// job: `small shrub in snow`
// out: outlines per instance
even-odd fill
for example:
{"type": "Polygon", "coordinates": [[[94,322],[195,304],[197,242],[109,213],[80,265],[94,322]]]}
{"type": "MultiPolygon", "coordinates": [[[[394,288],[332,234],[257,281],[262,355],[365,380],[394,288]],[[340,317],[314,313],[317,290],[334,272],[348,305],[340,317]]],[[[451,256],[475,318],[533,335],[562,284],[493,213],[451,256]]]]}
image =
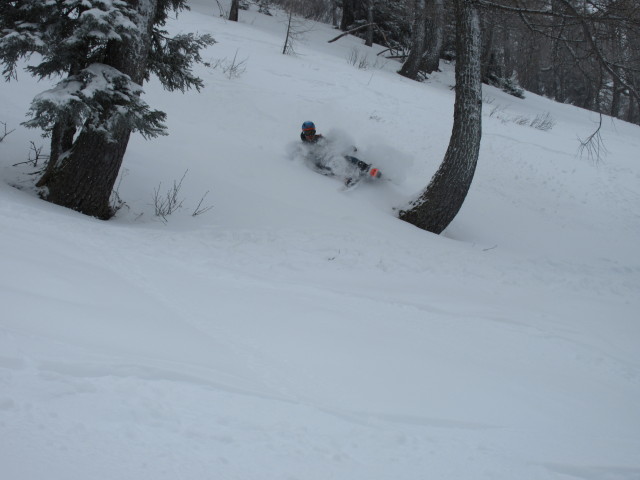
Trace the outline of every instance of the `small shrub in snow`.
{"type": "Polygon", "coordinates": [[[532,118],[532,117],[523,115],[514,117],[511,121],[519,125],[525,126],[529,126],[536,129],[544,131],[549,131],[557,124],[549,112],[543,114],[539,114],[532,118]]]}
{"type": "Polygon", "coordinates": [[[38,146],[32,141],[30,141],[30,145],[29,158],[27,163],[31,163],[36,168],[41,161],[46,163],[49,159],[49,155],[45,155],[41,154],[43,146],[38,146]]]}
{"type": "Polygon", "coordinates": [[[200,200],[198,204],[192,213],[192,216],[198,216],[212,209],[214,207],[211,205],[207,206],[203,206],[202,204],[209,191],[207,191],[200,200]]]}
{"type": "Polygon", "coordinates": [[[501,114],[506,110],[506,106],[499,104],[494,106],[493,106],[489,114],[490,117],[494,117],[501,118],[502,120],[501,114]]]}
{"type": "Polygon", "coordinates": [[[489,117],[497,118],[503,123],[511,122],[523,126],[528,126],[543,131],[549,131],[556,125],[556,121],[549,112],[539,114],[534,117],[526,115],[510,116],[506,114],[507,106],[500,104],[493,105],[495,98],[490,97],[485,103],[485,105],[492,105],[490,110],[489,111],[489,117]]]}
{"type": "Polygon", "coordinates": [[[366,70],[369,66],[369,64],[367,56],[361,56],[357,48],[353,48],[350,53],[348,60],[349,64],[358,68],[359,69],[366,70]]]}
{"type": "Polygon", "coordinates": [[[179,193],[184,179],[188,171],[187,169],[179,182],[174,181],[172,187],[168,189],[165,193],[161,193],[162,184],[159,184],[157,188],[154,191],[154,199],[155,215],[161,218],[164,222],[168,221],[166,217],[172,214],[182,206],[184,199],[179,198],[179,193]]]}
{"type": "MultiPolygon", "coordinates": [[[[167,217],[182,207],[185,198],[180,198],[180,192],[184,180],[189,170],[186,170],[181,179],[173,182],[173,186],[163,193],[161,191],[162,183],[154,191],[154,199],[155,215],[161,218],[163,222],[167,223],[167,217]]],[[[194,217],[205,213],[213,208],[213,206],[203,206],[203,202],[209,191],[207,191],[202,197],[192,213],[194,217]]]]}
{"type": "Polygon", "coordinates": [[[530,126],[537,129],[544,131],[549,131],[555,126],[556,122],[548,111],[544,114],[539,114],[530,122],[530,126]]]}
{"type": "Polygon", "coordinates": [[[378,64],[378,60],[377,57],[375,61],[372,66],[367,55],[362,55],[357,48],[353,48],[350,53],[347,61],[350,65],[354,66],[359,69],[363,70],[367,70],[370,68],[382,68],[382,66],[378,64]]]}
{"type": "Polygon", "coordinates": [[[242,60],[238,62],[237,55],[238,53],[237,50],[232,60],[228,61],[226,57],[222,59],[217,59],[214,63],[207,62],[205,65],[210,68],[215,69],[220,68],[227,78],[231,79],[238,78],[246,71],[246,67],[247,59],[242,60]]]}

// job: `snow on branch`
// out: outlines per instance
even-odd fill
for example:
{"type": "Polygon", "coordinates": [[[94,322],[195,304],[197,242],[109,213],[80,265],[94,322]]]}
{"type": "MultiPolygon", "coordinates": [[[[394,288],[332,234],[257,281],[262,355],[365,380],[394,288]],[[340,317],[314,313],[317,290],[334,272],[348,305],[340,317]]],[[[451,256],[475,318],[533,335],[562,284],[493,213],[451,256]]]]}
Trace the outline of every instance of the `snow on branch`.
{"type": "Polygon", "coordinates": [[[117,121],[124,121],[134,130],[146,137],[153,137],[166,134],[163,122],[166,116],[163,112],[154,111],[139,97],[143,91],[141,86],[131,80],[129,76],[110,66],[102,64],[92,64],[78,74],[68,77],[57,84],[54,88],[41,93],[34,98],[29,113],[33,118],[23,124],[29,128],[39,127],[49,133],[59,120],[73,121],[77,128],[83,127],[104,133],[108,139],[117,121]]]}

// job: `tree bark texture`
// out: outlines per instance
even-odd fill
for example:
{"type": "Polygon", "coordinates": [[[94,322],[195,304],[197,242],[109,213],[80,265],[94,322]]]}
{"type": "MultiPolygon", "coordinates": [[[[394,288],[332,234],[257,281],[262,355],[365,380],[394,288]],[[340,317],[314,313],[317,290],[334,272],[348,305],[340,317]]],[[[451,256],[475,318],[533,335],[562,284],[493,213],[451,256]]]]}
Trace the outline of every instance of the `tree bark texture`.
{"type": "Polygon", "coordinates": [[[412,35],[409,56],[398,73],[408,78],[416,80],[421,71],[428,73],[438,70],[443,41],[443,29],[444,9],[443,0],[414,0],[414,22],[412,28],[412,35]]]}
{"type": "Polygon", "coordinates": [[[398,73],[410,79],[416,80],[420,71],[422,60],[426,45],[426,17],[427,13],[426,6],[426,0],[414,0],[414,20],[412,29],[411,46],[409,54],[406,60],[398,73]]]}
{"type": "Polygon", "coordinates": [[[422,68],[427,74],[438,70],[443,41],[444,31],[444,5],[443,0],[427,0],[426,10],[427,9],[426,23],[425,52],[423,56],[423,64],[422,68]]]}
{"type": "Polygon", "coordinates": [[[331,11],[332,25],[335,27],[339,27],[338,10],[338,0],[332,0],[331,7],[331,11]]]}
{"type": "Polygon", "coordinates": [[[112,216],[109,199],[119,172],[130,135],[130,130],[120,126],[114,134],[116,141],[107,141],[106,136],[90,132],[84,132],[80,134],[68,158],[62,161],[62,167],[57,170],[48,185],[49,191],[46,199],[53,203],[73,209],[87,215],[106,220],[112,216]]]}
{"type": "Polygon", "coordinates": [[[230,11],[229,18],[230,21],[235,21],[237,22],[239,18],[239,0],[232,0],[230,7],[230,11]]]}
{"type": "Polygon", "coordinates": [[[456,79],[453,129],[449,145],[443,161],[428,186],[411,205],[409,209],[400,212],[400,218],[422,229],[439,234],[448,226],[458,213],[462,206],[470,188],[477,164],[481,137],[481,115],[482,97],[480,63],[481,49],[481,36],[479,16],[474,0],[454,0],[457,33],[456,46],[456,64],[455,75],[456,79]]]}
{"type": "Polygon", "coordinates": [[[47,166],[42,176],[35,185],[38,187],[42,187],[48,184],[49,180],[56,170],[56,168],[59,164],[61,155],[68,151],[73,146],[73,137],[75,136],[76,130],[75,126],[71,125],[67,125],[64,121],[60,120],[54,126],[51,133],[50,154],[47,166]]]}
{"type": "Polygon", "coordinates": [[[345,31],[347,30],[349,26],[353,24],[355,20],[355,4],[354,0],[342,0],[342,16],[340,26],[340,30],[345,31]]]}
{"type": "MultiPolygon", "coordinates": [[[[52,172],[46,172],[47,178],[43,177],[39,183],[44,183],[47,188],[46,199],[51,202],[101,219],[109,219],[113,214],[109,202],[120,169],[132,129],[121,121],[110,133],[110,138],[92,129],[90,124],[86,124],[69,150],[59,155],[60,159],[52,172]]],[[[151,43],[151,36],[158,0],[137,0],[139,36],[137,41],[113,41],[107,47],[104,63],[113,67],[130,76],[133,81],[141,85],[145,77],[147,59],[151,43]]]]}
{"type": "Polygon", "coordinates": [[[367,31],[365,45],[371,47],[372,47],[373,43],[374,16],[374,0],[368,0],[367,17],[367,22],[369,25],[367,31]]]}

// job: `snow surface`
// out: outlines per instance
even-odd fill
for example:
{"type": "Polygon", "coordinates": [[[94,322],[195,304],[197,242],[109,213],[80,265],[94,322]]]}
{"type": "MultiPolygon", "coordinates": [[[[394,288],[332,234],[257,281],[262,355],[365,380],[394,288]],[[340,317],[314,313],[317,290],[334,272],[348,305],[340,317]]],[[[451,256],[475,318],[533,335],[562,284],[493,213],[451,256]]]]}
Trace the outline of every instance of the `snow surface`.
{"type": "Polygon", "coordinates": [[[454,94],[452,66],[421,84],[396,75],[399,64],[382,59],[352,36],[327,44],[338,32],[320,23],[295,44],[296,56],[283,56],[285,15],[240,11],[240,24],[220,19],[216,2],[198,0],[167,27],[173,32],[211,33],[218,42],[204,53],[212,67],[196,67],[207,86],[201,93],[166,93],[155,80],[145,86],[147,103],[168,113],[169,136],[146,142],[137,135],[130,142],[117,192],[127,205],[107,223],[38,200],[27,164],[29,144],[47,145],[38,132],[20,127],[32,97],[51,86],[31,80],[26,73],[0,89],[0,120],[15,130],[0,143],[0,478],[10,480],[229,480],[416,480],[420,479],[565,480],[640,480],[640,161],[640,127],[605,117],[601,133],[607,152],[598,163],[577,155],[579,141],[597,128],[597,114],[528,94],[523,101],[486,86],[481,153],[476,176],[463,210],[441,237],[399,221],[393,212],[425,187],[444,155],[451,130],[454,94]],[[376,164],[390,180],[343,192],[339,181],[311,172],[297,153],[300,124],[313,119],[321,132],[357,146],[359,156],[376,164]],[[180,194],[185,204],[165,222],[154,216],[153,189],[166,190],[187,171],[180,194]],[[517,124],[514,119],[549,114],[557,124],[548,132],[517,124]],[[359,70],[347,61],[355,50],[370,66],[359,70]],[[192,217],[201,198],[210,211],[192,217]],[[232,74],[233,58],[243,66],[232,74]]]}

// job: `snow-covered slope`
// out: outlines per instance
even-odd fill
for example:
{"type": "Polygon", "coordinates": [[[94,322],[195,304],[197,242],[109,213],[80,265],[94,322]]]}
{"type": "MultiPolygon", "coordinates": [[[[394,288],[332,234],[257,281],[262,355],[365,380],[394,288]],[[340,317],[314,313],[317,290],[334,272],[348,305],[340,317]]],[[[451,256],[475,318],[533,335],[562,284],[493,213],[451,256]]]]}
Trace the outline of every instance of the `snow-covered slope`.
{"type": "Polygon", "coordinates": [[[608,153],[597,163],[577,154],[579,143],[598,127],[597,115],[530,94],[522,101],[486,87],[482,147],[475,181],[461,213],[441,237],[426,233],[396,219],[393,211],[424,188],[445,154],[452,123],[452,65],[421,85],[396,75],[397,65],[350,37],[328,44],[337,31],[317,23],[295,46],[296,56],[281,55],[286,25],[279,11],[273,17],[242,11],[240,24],[219,19],[216,2],[193,0],[192,9],[170,23],[171,31],[211,32],[218,42],[204,54],[212,66],[196,68],[207,87],[200,93],[170,94],[153,81],[145,86],[147,102],[169,114],[170,136],[147,142],[137,137],[130,142],[117,192],[127,205],[110,222],[101,222],[38,200],[31,189],[33,168],[25,164],[30,144],[47,145],[37,132],[19,127],[32,95],[49,87],[22,74],[18,83],[2,84],[0,120],[15,130],[0,143],[0,477],[12,480],[347,479],[637,480],[640,476],[640,256],[637,245],[640,238],[640,127],[605,118],[601,134],[608,153]],[[313,173],[296,153],[300,123],[313,119],[322,133],[358,146],[360,156],[379,166],[390,180],[343,192],[339,181],[313,173]],[[183,208],[163,222],[154,216],[154,189],[165,191],[186,173],[182,187],[183,208]],[[517,123],[548,114],[556,124],[548,132],[517,123]],[[201,198],[210,211],[192,217],[201,198]],[[355,55],[369,65],[365,70],[350,64],[355,55]]]}

